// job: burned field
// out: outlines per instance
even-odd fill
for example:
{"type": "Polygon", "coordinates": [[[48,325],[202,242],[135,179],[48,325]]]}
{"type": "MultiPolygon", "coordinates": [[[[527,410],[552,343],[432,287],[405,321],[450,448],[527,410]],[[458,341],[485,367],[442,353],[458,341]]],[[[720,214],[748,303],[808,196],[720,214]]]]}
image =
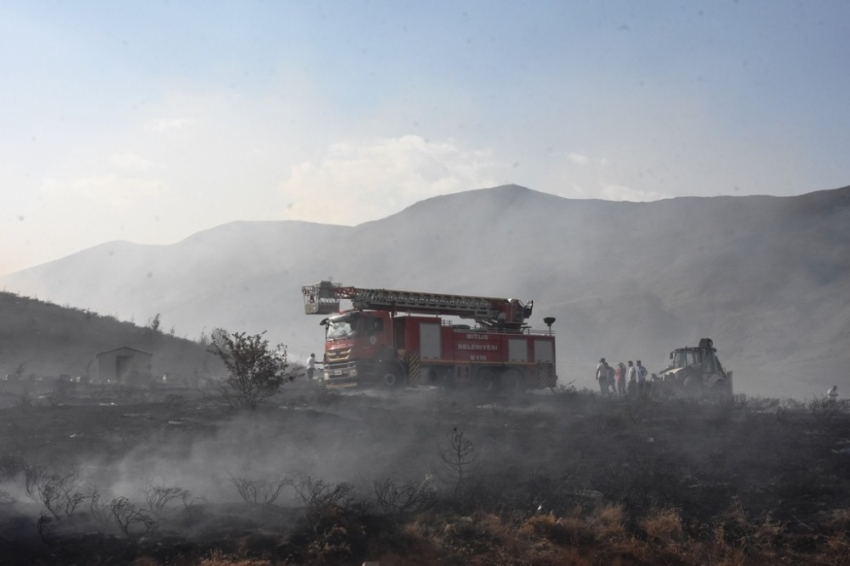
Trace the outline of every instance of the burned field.
{"type": "Polygon", "coordinates": [[[332,393],[296,381],[256,411],[232,411],[199,392],[133,398],[67,399],[61,404],[22,403],[0,410],[0,551],[6,564],[126,563],[159,564],[357,564],[369,559],[385,564],[754,564],[773,563],[840,564],[850,549],[850,408],[845,402],[795,402],[738,397],[722,401],[673,399],[622,401],[569,390],[504,397],[468,396],[436,389],[332,393]]]}

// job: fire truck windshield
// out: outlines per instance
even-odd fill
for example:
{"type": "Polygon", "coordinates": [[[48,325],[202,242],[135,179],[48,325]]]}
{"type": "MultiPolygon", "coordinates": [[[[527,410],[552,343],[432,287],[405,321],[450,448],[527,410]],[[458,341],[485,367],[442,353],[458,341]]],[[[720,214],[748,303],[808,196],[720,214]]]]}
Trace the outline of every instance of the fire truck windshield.
{"type": "Polygon", "coordinates": [[[356,332],[356,325],[357,317],[350,315],[337,317],[328,319],[327,328],[327,340],[339,340],[353,337],[356,332]]]}

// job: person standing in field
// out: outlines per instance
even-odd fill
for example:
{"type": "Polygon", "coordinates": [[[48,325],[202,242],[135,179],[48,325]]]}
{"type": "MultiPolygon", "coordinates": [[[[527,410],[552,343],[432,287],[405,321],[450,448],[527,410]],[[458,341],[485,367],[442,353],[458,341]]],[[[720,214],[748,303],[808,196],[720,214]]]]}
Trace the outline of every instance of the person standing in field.
{"type": "Polygon", "coordinates": [[[620,397],[624,397],[626,393],[626,367],[623,362],[619,362],[617,366],[616,373],[616,382],[617,392],[620,397]]]}
{"type": "Polygon", "coordinates": [[[830,401],[836,401],[838,397],[837,386],[838,385],[833,385],[829,390],[827,394],[827,399],[830,401]]]}
{"type": "Polygon", "coordinates": [[[608,371],[609,367],[604,357],[600,359],[598,366],[597,364],[595,379],[599,382],[600,391],[603,395],[607,395],[608,391],[608,371]]]}
{"type": "Polygon", "coordinates": [[[315,354],[312,352],[306,363],[306,367],[307,377],[308,380],[312,380],[314,375],[316,359],[315,361],[315,354]]]}
{"type": "Polygon", "coordinates": [[[627,363],[628,364],[627,373],[627,391],[630,396],[634,395],[636,393],[637,385],[637,378],[636,369],[633,363],[630,359],[627,363]]]}
{"type": "Polygon", "coordinates": [[[641,360],[637,360],[635,368],[636,369],[637,383],[638,391],[641,396],[645,396],[646,392],[647,380],[646,382],[647,370],[642,364],[641,360]]]}

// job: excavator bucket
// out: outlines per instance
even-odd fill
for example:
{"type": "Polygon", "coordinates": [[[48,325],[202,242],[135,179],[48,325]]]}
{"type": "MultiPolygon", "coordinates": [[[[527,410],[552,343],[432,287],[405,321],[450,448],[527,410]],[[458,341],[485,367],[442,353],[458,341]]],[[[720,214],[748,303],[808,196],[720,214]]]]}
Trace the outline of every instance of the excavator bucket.
{"type": "Polygon", "coordinates": [[[302,291],[304,298],[305,314],[318,314],[322,315],[338,313],[340,308],[340,300],[336,292],[337,285],[328,281],[322,281],[316,284],[303,286],[302,291]]]}

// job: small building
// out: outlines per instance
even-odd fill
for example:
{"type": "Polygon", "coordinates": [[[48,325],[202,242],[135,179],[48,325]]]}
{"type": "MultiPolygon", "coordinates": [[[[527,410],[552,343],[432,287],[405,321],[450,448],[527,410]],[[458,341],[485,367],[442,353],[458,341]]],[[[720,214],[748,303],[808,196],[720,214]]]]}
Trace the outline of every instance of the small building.
{"type": "Polygon", "coordinates": [[[102,384],[109,383],[129,385],[144,385],[149,383],[151,378],[151,368],[152,354],[125,346],[120,348],[97,354],[97,371],[96,382],[102,384]]]}

